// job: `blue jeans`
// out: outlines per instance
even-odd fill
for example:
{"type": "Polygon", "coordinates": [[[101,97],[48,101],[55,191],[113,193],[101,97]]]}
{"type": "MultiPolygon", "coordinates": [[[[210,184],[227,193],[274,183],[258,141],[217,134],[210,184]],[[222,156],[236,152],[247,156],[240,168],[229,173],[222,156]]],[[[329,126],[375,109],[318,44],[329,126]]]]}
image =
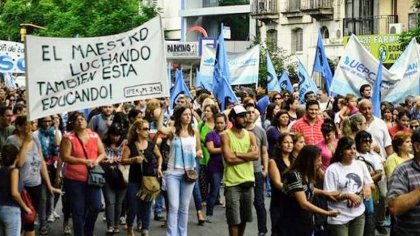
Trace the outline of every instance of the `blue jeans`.
{"type": "Polygon", "coordinates": [[[74,235],[87,236],[92,236],[94,229],[96,220],[99,212],[101,208],[101,189],[97,187],[88,186],[86,182],[75,181],[75,180],[64,179],[64,187],[66,191],[67,199],[71,204],[73,224],[74,235]]]}
{"type": "MultiPolygon", "coordinates": [[[[200,182],[198,177],[197,180],[195,182],[193,190],[193,197],[195,205],[197,211],[202,210],[202,199],[200,187],[200,182]]],[[[199,160],[196,159],[196,169],[197,173],[200,173],[200,165],[199,160]]]]}
{"type": "Polygon", "coordinates": [[[128,229],[133,227],[135,217],[137,216],[142,219],[137,219],[137,222],[142,224],[142,230],[149,230],[150,222],[150,217],[152,205],[152,201],[144,201],[139,199],[136,195],[140,188],[140,184],[138,183],[130,183],[128,184],[127,193],[128,206],[127,217],[127,225],[128,229]]]}
{"type": "Polygon", "coordinates": [[[263,172],[255,172],[254,174],[255,178],[254,197],[254,206],[256,210],[257,218],[258,232],[261,233],[267,233],[267,212],[265,207],[264,198],[264,177],[262,173],[263,172]]]}
{"type": "Polygon", "coordinates": [[[157,216],[162,214],[163,210],[163,205],[164,197],[162,191],[155,200],[154,211],[154,215],[157,216]]]}
{"type": "Polygon", "coordinates": [[[119,219],[121,215],[123,201],[124,201],[126,193],[126,188],[116,189],[112,187],[107,183],[104,186],[103,190],[105,201],[107,226],[110,227],[117,227],[119,222],[119,219]]]}
{"type": "Polygon", "coordinates": [[[20,207],[14,206],[0,206],[0,236],[20,236],[21,228],[21,212],[20,207]]]}
{"type": "Polygon", "coordinates": [[[194,186],[194,183],[189,183],[184,180],[183,175],[176,174],[172,174],[168,173],[166,176],[167,191],[168,197],[169,209],[167,223],[167,227],[166,236],[187,236],[188,222],[189,205],[194,186]]]}
{"type": "Polygon", "coordinates": [[[207,201],[206,214],[207,216],[211,216],[213,215],[213,211],[215,204],[218,199],[221,182],[223,175],[223,173],[215,172],[208,172],[208,181],[210,184],[210,191],[207,197],[207,201]]]}

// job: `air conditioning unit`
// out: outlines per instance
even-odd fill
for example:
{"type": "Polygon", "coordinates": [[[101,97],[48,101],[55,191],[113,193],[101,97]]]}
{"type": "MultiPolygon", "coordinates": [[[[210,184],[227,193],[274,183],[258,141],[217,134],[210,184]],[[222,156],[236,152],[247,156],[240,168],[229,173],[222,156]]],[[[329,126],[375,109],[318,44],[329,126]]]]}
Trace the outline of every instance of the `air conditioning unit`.
{"type": "Polygon", "coordinates": [[[389,24],[389,33],[392,34],[398,34],[402,33],[405,29],[405,25],[402,23],[391,23],[393,24],[389,24]]]}

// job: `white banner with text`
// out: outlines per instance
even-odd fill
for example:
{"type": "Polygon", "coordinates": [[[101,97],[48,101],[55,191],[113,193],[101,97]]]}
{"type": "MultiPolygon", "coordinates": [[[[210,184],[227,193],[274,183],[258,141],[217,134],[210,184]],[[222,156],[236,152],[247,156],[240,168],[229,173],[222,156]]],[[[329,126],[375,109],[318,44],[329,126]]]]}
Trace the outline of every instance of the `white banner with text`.
{"type": "Polygon", "coordinates": [[[164,42],[162,30],[161,19],[157,17],[134,29],[124,33],[109,36],[89,38],[53,38],[32,36],[28,35],[26,41],[27,79],[29,118],[31,120],[53,114],[118,103],[143,99],[169,96],[169,87],[168,83],[164,42]]]}

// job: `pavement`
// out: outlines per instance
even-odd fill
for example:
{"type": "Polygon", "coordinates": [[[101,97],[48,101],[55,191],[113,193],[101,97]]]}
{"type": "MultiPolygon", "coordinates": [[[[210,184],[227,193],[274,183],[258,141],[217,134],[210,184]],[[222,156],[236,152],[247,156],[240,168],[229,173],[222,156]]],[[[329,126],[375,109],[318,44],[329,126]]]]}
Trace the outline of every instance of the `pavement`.
{"type": "MultiPolygon", "coordinates": [[[[202,226],[198,225],[198,223],[195,208],[192,198],[189,212],[188,235],[195,236],[228,236],[228,227],[225,220],[225,208],[219,205],[215,207],[212,223],[206,223],[202,226]]],[[[60,201],[55,211],[61,215],[60,219],[56,220],[54,223],[50,223],[50,232],[48,235],[56,236],[63,235],[61,206],[60,201]]],[[[151,215],[151,226],[149,232],[149,236],[161,236],[165,235],[166,229],[162,226],[163,222],[153,220],[153,215],[151,215]]],[[[106,235],[106,223],[102,220],[105,213],[101,212],[97,220],[95,227],[95,236],[102,236],[106,235]]],[[[257,236],[258,233],[255,209],[253,211],[254,222],[246,224],[245,236],[257,236]]],[[[270,198],[266,198],[265,203],[267,211],[267,227],[270,233],[271,223],[269,215],[269,208],[270,198]]],[[[114,236],[122,235],[126,235],[123,225],[122,227],[121,225],[119,234],[114,234],[114,236]]],[[[136,232],[136,235],[140,236],[141,232],[136,232]]],[[[376,233],[376,235],[382,235],[377,233],[376,233]]],[[[36,235],[39,235],[38,231],[36,235]]]]}

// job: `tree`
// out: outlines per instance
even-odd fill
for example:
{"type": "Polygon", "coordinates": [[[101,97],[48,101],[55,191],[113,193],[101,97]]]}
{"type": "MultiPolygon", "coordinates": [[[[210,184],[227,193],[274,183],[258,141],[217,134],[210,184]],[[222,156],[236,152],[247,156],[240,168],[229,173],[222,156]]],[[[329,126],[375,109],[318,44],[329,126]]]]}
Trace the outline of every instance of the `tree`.
{"type": "MultiPolygon", "coordinates": [[[[413,30],[401,33],[400,36],[401,47],[404,48],[408,45],[413,37],[415,37],[418,43],[419,41],[420,43],[420,27],[417,27],[413,30]]],[[[420,9],[420,0],[413,0],[413,7],[417,9],[420,9]]],[[[418,23],[417,26],[419,26],[420,24],[420,19],[418,19],[418,23]]]]}
{"type": "Polygon", "coordinates": [[[0,6],[0,39],[6,40],[19,41],[19,31],[22,23],[32,23],[41,26],[46,27],[46,30],[28,29],[28,33],[38,35],[60,37],[84,37],[101,36],[115,34],[127,31],[135,27],[140,25],[158,14],[157,8],[140,5],[139,0],[98,0],[94,1],[76,0],[15,0],[6,2],[5,4],[0,6]]]}
{"type": "Polygon", "coordinates": [[[283,72],[283,71],[287,69],[291,81],[297,81],[297,76],[296,69],[297,67],[296,63],[292,63],[290,59],[291,55],[287,54],[286,50],[280,47],[278,47],[276,43],[266,41],[266,42],[262,44],[261,39],[257,38],[253,40],[253,45],[260,45],[260,57],[259,76],[259,80],[258,85],[261,87],[266,88],[267,84],[267,58],[266,60],[267,50],[268,50],[272,62],[276,72],[280,76],[283,72]]]}

